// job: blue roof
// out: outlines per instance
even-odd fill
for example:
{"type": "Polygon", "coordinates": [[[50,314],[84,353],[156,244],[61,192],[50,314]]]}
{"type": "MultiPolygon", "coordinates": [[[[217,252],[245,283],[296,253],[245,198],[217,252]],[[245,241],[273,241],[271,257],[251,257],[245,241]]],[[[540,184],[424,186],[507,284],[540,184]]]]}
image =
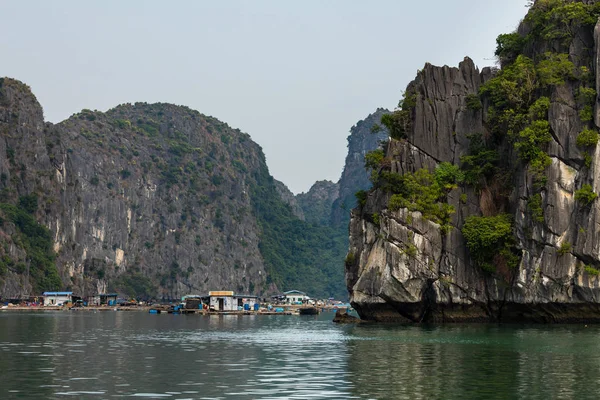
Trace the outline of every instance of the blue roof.
{"type": "Polygon", "coordinates": [[[44,291],[43,296],[68,296],[72,295],[73,292],[45,292],[44,291]]]}

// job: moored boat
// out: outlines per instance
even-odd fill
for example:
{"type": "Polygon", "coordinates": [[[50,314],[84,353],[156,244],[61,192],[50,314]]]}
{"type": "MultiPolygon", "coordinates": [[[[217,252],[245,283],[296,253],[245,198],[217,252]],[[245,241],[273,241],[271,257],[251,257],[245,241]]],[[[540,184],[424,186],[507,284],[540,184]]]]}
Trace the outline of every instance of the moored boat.
{"type": "Polygon", "coordinates": [[[309,306],[311,307],[302,307],[298,310],[300,315],[315,315],[319,314],[320,310],[316,307],[309,306]]]}

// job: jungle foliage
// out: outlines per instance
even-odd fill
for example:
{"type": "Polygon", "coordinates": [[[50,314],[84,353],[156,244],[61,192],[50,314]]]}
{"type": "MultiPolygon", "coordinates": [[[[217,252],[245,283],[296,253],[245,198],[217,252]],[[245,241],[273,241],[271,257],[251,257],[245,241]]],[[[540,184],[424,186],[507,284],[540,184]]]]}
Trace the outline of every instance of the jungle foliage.
{"type": "Polygon", "coordinates": [[[259,222],[261,231],[259,248],[267,266],[269,277],[267,283],[275,282],[280,290],[302,289],[314,297],[328,297],[345,298],[347,294],[344,284],[344,260],[347,250],[347,230],[344,225],[338,229],[327,226],[307,223],[294,216],[289,206],[283,202],[276,191],[272,178],[269,174],[264,162],[254,177],[255,182],[252,186],[252,198],[253,211],[259,222]]]}
{"type": "Polygon", "coordinates": [[[16,263],[12,271],[20,274],[28,273],[35,292],[40,292],[61,289],[62,285],[55,262],[56,255],[53,249],[52,235],[48,229],[36,221],[33,214],[37,208],[37,196],[29,195],[19,198],[19,206],[7,203],[0,203],[0,216],[3,224],[10,223],[14,224],[16,231],[12,238],[13,242],[26,253],[25,263],[16,263]]]}
{"type": "Polygon", "coordinates": [[[381,120],[381,124],[386,127],[392,138],[398,140],[406,138],[411,127],[412,123],[412,113],[416,103],[417,95],[414,93],[407,93],[405,92],[403,97],[399,102],[398,107],[391,113],[382,115],[381,120]]]}
{"type": "Polygon", "coordinates": [[[589,206],[598,196],[598,194],[594,192],[592,186],[588,184],[584,184],[581,188],[575,192],[575,199],[580,203],[585,206],[589,206]]]}
{"type": "Polygon", "coordinates": [[[462,228],[462,232],[467,242],[467,246],[473,259],[483,270],[491,273],[495,272],[498,265],[503,264],[511,269],[516,267],[519,261],[514,244],[513,228],[512,225],[513,217],[507,213],[488,217],[478,216],[472,216],[467,218],[462,228]]]}
{"type": "Polygon", "coordinates": [[[447,203],[447,195],[449,191],[455,188],[464,181],[464,175],[458,166],[445,162],[438,165],[433,174],[424,168],[412,173],[400,174],[384,170],[373,176],[373,185],[386,191],[392,193],[388,205],[391,210],[397,210],[401,208],[406,208],[410,211],[419,211],[425,219],[430,220],[440,225],[443,232],[448,232],[451,227],[451,216],[455,211],[454,207],[447,203]]]}

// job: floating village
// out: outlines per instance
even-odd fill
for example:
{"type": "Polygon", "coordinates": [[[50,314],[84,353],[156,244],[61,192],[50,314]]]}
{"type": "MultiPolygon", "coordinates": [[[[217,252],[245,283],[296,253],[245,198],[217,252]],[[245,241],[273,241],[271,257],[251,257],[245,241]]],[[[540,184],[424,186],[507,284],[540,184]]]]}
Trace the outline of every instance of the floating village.
{"type": "Polygon", "coordinates": [[[209,291],[207,295],[191,294],[182,297],[179,302],[157,303],[120,298],[117,293],[104,293],[86,297],[77,296],[68,291],[45,292],[41,295],[24,298],[0,299],[0,311],[38,311],[63,310],[86,311],[143,311],[151,313],[218,315],[232,314],[243,315],[315,315],[326,310],[342,310],[346,313],[350,308],[349,304],[332,298],[326,299],[313,299],[303,292],[298,290],[292,290],[266,298],[244,294],[237,294],[233,291],[222,290],[218,291],[209,291]]]}

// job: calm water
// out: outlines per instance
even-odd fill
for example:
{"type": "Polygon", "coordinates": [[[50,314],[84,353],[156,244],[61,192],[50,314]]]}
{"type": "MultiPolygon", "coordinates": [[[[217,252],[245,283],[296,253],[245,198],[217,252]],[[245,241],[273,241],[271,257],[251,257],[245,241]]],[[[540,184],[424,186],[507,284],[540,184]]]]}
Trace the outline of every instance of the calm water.
{"type": "Polygon", "coordinates": [[[375,325],[337,326],[330,322],[334,314],[326,313],[317,316],[218,316],[152,315],[140,312],[62,312],[26,313],[0,312],[0,399],[60,399],[162,398],[171,399],[348,399],[600,399],[600,326],[525,326],[457,325],[428,327],[375,325]]]}

